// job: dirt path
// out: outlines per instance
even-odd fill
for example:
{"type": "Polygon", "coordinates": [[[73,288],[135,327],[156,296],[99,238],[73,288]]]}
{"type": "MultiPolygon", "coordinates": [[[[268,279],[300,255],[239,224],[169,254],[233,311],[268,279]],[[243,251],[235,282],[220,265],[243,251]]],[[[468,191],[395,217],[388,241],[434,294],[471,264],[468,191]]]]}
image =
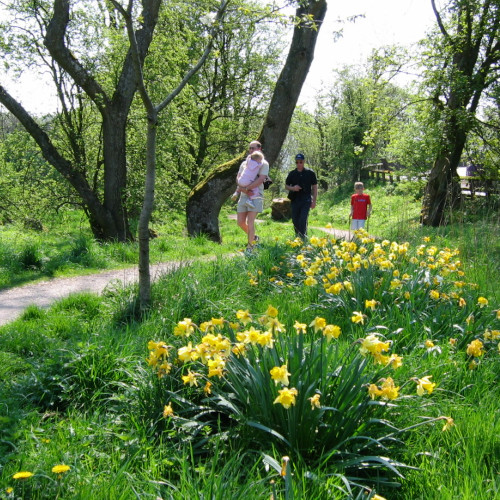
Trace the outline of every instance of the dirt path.
{"type": "MultiPolygon", "coordinates": [[[[116,282],[123,285],[127,285],[138,281],[138,267],[134,267],[126,269],[106,271],[88,275],[65,278],[55,278],[0,291],[0,325],[10,322],[19,317],[28,306],[33,305],[46,309],[56,301],[68,296],[73,293],[88,292],[99,294],[111,283],[116,282]]],[[[151,275],[153,280],[164,274],[169,272],[188,262],[182,262],[177,261],[151,265],[151,275]]],[[[330,234],[337,238],[344,238],[349,239],[351,235],[349,231],[313,227],[330,234]]]]}
{"type": "MultiPolygon", "coordinates": [[[[82,292],[90,292],[99,294],[111,283],[115,282],[127,285],[138,281],[138,267],[108,271],[88,275],[65,278],[55,278],[0,291],[0,325],[10,322],[20,316],[29,305],[34,305],[44,308],[49,307],[52,303],[73,293],[82,292]]],[[[151,266],[151,275],[154,279],[179,267],[182,262],[168,262],[151,266]]]]}

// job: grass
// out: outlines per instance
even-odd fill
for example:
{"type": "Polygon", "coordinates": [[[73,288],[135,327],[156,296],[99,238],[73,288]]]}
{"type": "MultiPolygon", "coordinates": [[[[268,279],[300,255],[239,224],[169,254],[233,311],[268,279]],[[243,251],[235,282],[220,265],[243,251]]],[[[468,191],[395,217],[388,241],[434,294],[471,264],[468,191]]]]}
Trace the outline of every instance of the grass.
{"type": "MultiPolygon", "coordinates": [[[[500,414],[498,410],[500,361],[497,336],[499,330],[498,297],[490,281],[498,282],[498,270],[491,262],[498,230],[492,213],[472,222],[463,219],[447,229],[409,229],[416,214],[398,215],[391,228],[378,223],[374,213],[373,230],[394,243],[383,244],[377,252],[394,252],[393,267],[384,268],[386,259],[355,272],[348,269],[382,244],[381,240],[334,248],[321,230],[311,231],[311,246],[303,247],[290,241],[291,226],[272,222],[266,213],[258,227],[264,243],[251,257],[221,255],[213,262],[193,262],[161,278],[153,287],[154,309],[138,322],[130,312],[136,289],[117,287],[101,297],[81,293],[62,300],[46,311],[31,306],[19,320],[0,328],[0,497],[13,498],[312,498],[367,499],[377,494],[389,499],[499,498],[500,494],[500,414]],[[248,355],[228,361],[226,377],[207,377],[207,366],[197,360],[178,361],[178,348],[201,345],[208,332],[247,345],[248,355]],[[388,355],[402,355],[404,364],[396,369],[359,354],[360,341],[372,335],[380,342],[390,341],[388,355]],[[166,342],[171,373],[159,378],[146,360],[149,341],[166,342]],[[270,368],[284,364],[290,374],[290,386],[298,390],[296,401],[288,410],[275,400],[286,386],[269,378],[270,368]],[[273,324],[273,346],[251,345],[250,326],[263,333],[273,324]],[[342,329],[339,338],[327,341],[323,325],[314,333],[317,317],[342,329]],[[379,399],[390,376],[400,392],[396,400],[379,399]],[[417,397],[416,380],[432,375],[433,391],[417,397]],[[241,322],[237,312],[247,310],[251,316],[249,325],[241,325],[237,337],[227,322],[241,322]],[[477,357],[466,352],[473,339],[483,342],[485,353],[477,357]],[[196,325],[188,338],[172,333],[186,324],[187,317],[196,325]],[[446,260],[446,273],[432,267],[436,255],[446,260]],[[339,285],[339,292],[325,291],[325,279],[339,285]],[[33,477],[15,480],[12,475],[21,471],[33,472],[33,477]],[[191,370],[199,386],[181,381],[191,370]],[[51,471],[58,463],[71,467],[60,475],[51,471]],[[175,417],[162,417],[166,405],[171,403],[175,417]],[[443,432],[444,417],[452,417],[455,424],[443,432]],[[354,311],[363,313],[364,323],[353,323],[354,311]],[[294,322],[302,323],[308,333],[298,334],[294,322]],[[310,397],[319,394],[320,408],[313,407],[310,397]],[[376,387],[373,401],[367,394],[371,383],[376,387]],[[283,470],[282,456],[290,456],[289,466],[283,470]],[[400,271],[401,287],[394,279],[393,270],[400,271]],[[427,264],[423,267],[409,260],[410,255],[427,264]],[[207,381],[211,382],[211,395],[202,391],[207,381]],[[341,274],[328,277],[334,264],[341,274]],[[490,299],[487,305],[477,301],[480,296],[490,299]],[[372,310],[365,301],[376,300],[372,310]],[[459,256],[450,251],[459,246],[459,256]],[[432,299],[430,289],[440,294],[432,299]],[[459,295],[466,305],[457,305],[459,295]],[[462,280],[470,285],[455,285],[462,280]]],[[[155,258],[174,255],[183,244],[191,256],[213,251],[232,254],[243,246],[243,234],[225,214],[221,217],[222,247],[201,239],[181,241],[184,236],[153,240],[159,247],[180,239],[175,250],[155,250],[155,258]]],[[[311,225],[339,225],[349,193],[334,193],[311,216],[311,225]]],[[[401,204],[401,198],[380,185],[369,189],[376,211],[401,204]]],[[[69,255],[65,242],[41,240],[37,250],[45,256],[69,255]]],[[[123,256],[108,258],[109,247],[98,248],[107,264],[125,265],[123,256]]],[[[75,272],[86,263],[70,264],[63,272],[75,272]]],[[[36,252],[26,252],[26,262],[36,262],[36,252]]]]}

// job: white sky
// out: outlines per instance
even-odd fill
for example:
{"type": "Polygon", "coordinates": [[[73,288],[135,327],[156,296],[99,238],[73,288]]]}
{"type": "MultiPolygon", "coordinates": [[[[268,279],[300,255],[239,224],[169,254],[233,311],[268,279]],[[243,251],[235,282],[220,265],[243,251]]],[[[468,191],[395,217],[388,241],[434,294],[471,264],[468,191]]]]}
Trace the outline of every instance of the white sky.
{"type": "Polygon", "coordinates": [[[314,59],[298,103],[310,105],[318,91],[327,87],[334,79],[333,69],[338,69],[346,65],[364,65],[373,48],[395,44],[409,47],[419,41],[436,22],[432,9],[430,0],[361,0],[329,1],[324,24],[319,33],[314,59]],[[359,18],[353,23],[347,22],[343,24],[336,22],[339,18],[343,19],[364,13],[365,18],[359,18]],[[343,28],[343,37],[333,42],[333,32],[343,28]]]}
{"type": "MultiPolygon", "coordinates": [[[[320,31],[313,62],[298,103],[312,107],[314,97],[318,91],[328,86],[333,80],[333,69],[349,64],[363,65],[373,48],[391,44],[409,46],[422,38],[426,32],[435,22],[430,0],[329,0],[325,21],[320,31]],[[360,18],[354,23],[337,24],[336,20],[359,14],[364,14],[366,18],[360,18]],[[337,41],[333,42],[333,32],[338,30],[343,27],[343,37],[337,41]]],[[[0,81],[14,97],[18,98],[29,111],[41,113],[53,110],[56,106],[50,84],[44,83],[43,79],[27,75],[19,82],[14,83],[1,74],[0,81]]]]}

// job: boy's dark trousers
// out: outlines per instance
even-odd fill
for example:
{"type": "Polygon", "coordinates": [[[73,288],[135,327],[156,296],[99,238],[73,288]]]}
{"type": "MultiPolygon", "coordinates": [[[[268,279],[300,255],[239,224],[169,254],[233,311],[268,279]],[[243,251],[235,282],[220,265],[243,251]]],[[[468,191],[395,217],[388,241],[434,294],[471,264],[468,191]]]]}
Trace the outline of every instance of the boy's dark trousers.
{"type": "Polygon", "coordinates": [[[294,226],[296,236],[303,238],[307,235],[307,228],[308,216],[311,205],[311,197],[306,197],[301,199],[293,200],[291,204],[292,217],[292,221],[294,226]]]}

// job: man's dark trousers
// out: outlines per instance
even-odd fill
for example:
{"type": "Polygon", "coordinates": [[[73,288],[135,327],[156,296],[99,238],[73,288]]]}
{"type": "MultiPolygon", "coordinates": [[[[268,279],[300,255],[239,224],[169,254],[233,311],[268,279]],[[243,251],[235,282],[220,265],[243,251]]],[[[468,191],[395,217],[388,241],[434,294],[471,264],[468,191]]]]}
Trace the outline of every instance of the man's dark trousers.
{"type": "Polygon", "coordinates": [[[292,218],[296,236],[305,237],[307,233],[307,226],[308,216],[311,205],[311,198],[309,197],[302,198],[304,199],[293,200],[291,204],[292,218]]]}

